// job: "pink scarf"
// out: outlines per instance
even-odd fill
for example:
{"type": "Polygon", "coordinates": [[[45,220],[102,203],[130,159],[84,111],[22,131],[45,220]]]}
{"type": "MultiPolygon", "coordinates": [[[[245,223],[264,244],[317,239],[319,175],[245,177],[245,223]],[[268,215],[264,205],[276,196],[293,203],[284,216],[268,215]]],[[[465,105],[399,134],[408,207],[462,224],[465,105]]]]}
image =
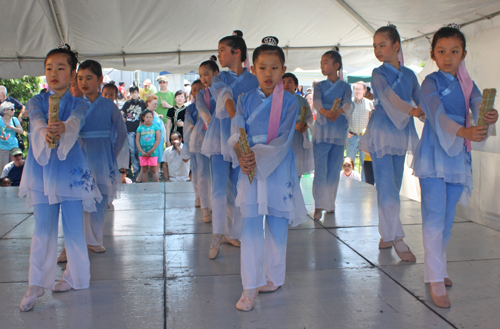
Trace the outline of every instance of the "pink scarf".
{"type": "MultiPolygon", "coordinates": [[[[204,97],[204,102],[208,110],[209,112],[210,110],[210,99],[209,88],[207,87],[205,88],[204,97]]],[[[203,121],[203,126],[202,128],[203,130],[207,130],[207,127],[205,123],[203,121]]]]}
{"type": "Polygon", "coordinates": [[[283,86],[282,79],[280,79],[273,92],[273,96],[270,113],[268,129],[267,140],[266,144],[268,144],[278,136],[278,134],[281,118],[283,102],[284,94],[284,90],[283,86]]]}
{"type": "MultiPolygon", "coordinates": [[[[472,92],[473,86],[473,82],[469,75],[465,65],[464,61],[462,60],[458,68],[457,73],[457,78],[459,79],[462,90],[464,95],[466,108],[466,118],[465,127],[468,128],[470,127],[469,109],[470,107],[470,97],[472,92]]],[[[471,152],[471,141],[467,139],[464,139],[466,147],[467,152],[471,152]]]]}

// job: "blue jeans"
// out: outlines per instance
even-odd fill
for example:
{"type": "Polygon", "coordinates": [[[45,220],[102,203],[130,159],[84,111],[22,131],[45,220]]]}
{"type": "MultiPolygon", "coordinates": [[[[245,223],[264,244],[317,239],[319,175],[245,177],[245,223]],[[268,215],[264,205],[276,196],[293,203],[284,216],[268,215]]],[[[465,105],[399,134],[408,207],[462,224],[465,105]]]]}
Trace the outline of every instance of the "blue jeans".
{"type": "MultiPolygon", "coordinates": [[[[350,158],[354,161],[355,161],[357,152],[359,151],[360,157],[360,167],[363,168],[364,158],[365,158],[365,154],[360,148],[359,142],[362,136],[363,135],[358,135],[348,138],[348,142],[346,146],[346,156],[350,158]]],[[[362,169],[362,181],[365,181],[364,172],[362,169]]]]}
{"type": "Polygon", "coordinates": [[[139,151],[136,145],[135,140],[136,136],[136,132],[128,132],[128,138],[130,154],[130,161],[132,165],[134,174],[136,175],[138,174],[140,170],[139,157],[139,151]]]}

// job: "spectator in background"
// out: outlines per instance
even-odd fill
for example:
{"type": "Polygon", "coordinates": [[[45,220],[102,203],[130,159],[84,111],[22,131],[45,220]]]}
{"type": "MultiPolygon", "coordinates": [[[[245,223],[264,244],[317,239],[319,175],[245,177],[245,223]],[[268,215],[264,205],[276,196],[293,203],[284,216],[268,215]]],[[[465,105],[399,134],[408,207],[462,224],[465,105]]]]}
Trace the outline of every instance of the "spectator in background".
{"type": "Polygon", "coordinates": [[[127,100],[128,100],[127,95],[127,93],[125,87],[125,82],[121,81],[120,81],[117,87],[118,89],[118,106],[120,109],[127,100]]]}
{"type": "Polygon", "coordinates": [[[360,167],[363,168],[365,153],[361,151],[359,143],[363,133],[367,126],[371,111],[374,109],[373,104],[370,100],[364,98],[366,91],[366,86],[361,81],[353,84],[354,95],[353,100],[355,107],[349,124],[348,141],[346,145],[346,154],[348,158],[355,159],[358,151],[360,155],[360,167]]]}
{"type": "Polygon", "coordinates": [[[125,119],[127,129],[129,146],[130,154],[130,160],[132,167],[134,177],[138,176],[140,170],[139,159],[139,152],[135,143],[136,135],[137,128],[139,127],[140,117],[142,113],[146,108],[145,104],[139,97],[139,87],[133,86],[129,88],[131,99],[124,104],[121,110],[125,119]]]}
{"type": "MultiPolygon", "coordinates": [[[[162,116],[162,120],[166,131],[168,132],[167,125],[168,121],[167,114],[168,110],[175,105],[175,94],[168,90],[168,78],[164,75],[156,77],[160,87],[160,91],[155,94],[158,98],[158,105],[156,111],[158,115],[162,116]]],[[[170,144],[166,145],[170,147],[170,144]]],[[[167,139],[168,142],[168,138],[167,139]]]]}
{"type": "Polygon", "coordinates": [[[352,158],[346,157],[343,162],[343,169],[340,174],[342,176],[352,178],[356,180],[361,181],[361,177],[359,173],[353,170],[354,168],[354,162],[352,158]]]}
{"type": "Polygon", "coordinates": [[[24,167],[23,153],[20,148],[15,148],[11,150],[10,155],[11,162],[4,166],[1,176],[2,178],[7,177],[11,180],[11,186],[19,186],[21,180],[24,167]]]}
{"type": "Polygon", "coordinates": [[[166,148],[164,152],[162,161],[163,163],[163,171],[166,182],[185,182],[189,181],[190,164],[189,160],[183,160],[180,156],[183,146],[182,139],[182,135],[178,132],[172,132],[170,137],[172,145],[166,148]]]}
{"type": "Polygon", "coordinates": [[[183,129],[185,116],[185,112],[186,106],[185,101],[186,101],[184,92],[182,90],[178,90],[175,94],[175,105],[167,111],[167,115],[168,119],[166,132],[168,137],[174,132],[179,132],[183,136],[183,129]]]}
{"type": "Polygon", "coordinates": [[[143,87],[144,88],[140,89],[140,99],[144,101],[148,98],[146,97],[156,94],[157,91],[156,88],[152,83],[150,79],[147,79],[143,81],[143,87]]]}
{"type": "Polygon", "coordinates": [[[9,177],[3,177],[5,178],[1,178],[1,182],[0,186],[3,187],[7,187],[11,186],[12,183],[9,177]]]}
{"type": "Polygon", "coordinates": [[[15,148],[19,148],[19,143],[16,134],[23,134],[23,129],[18,119],[14,117],[14,113],[15,104],[5,101],[0,105],[0,114],[4,116],[0,119],[0,168],[3,168],[6,164],[10,162],[10,151],[15,148]]]}
{"type": "Polygon", "coordinates": [[[16,99],[12,97],[8,96],[7,89],[4,85],[0,85],[0,105],[5,101],[14,104],[15,114],[20,122],[21,120],[22,122],[22,118],[25,111],[25,107],[16,99]]]}
{"type": "Polygon", "coordinates": [[[191,86],[188,80],[186,79],[184,79],[184,91],[186,100],[188,100],[190,99],[189,95],[190,97],[191,90],[191,86]]]}
{"type": "Polygon", "coordinates": [[[300,84],[297,88],[297,89],[295,93],[300,96],[304,97],[303,86],[301,85],[300,84]]]}
{"type": "Polygon", "coordinates": [[[83,92],[79,89],[77,82],[77,76],[75,75],[76,76],[72,79],[71,80],[70,85],[70,89],[69,89],[73,97],[80,98],[84,96],[83,92]]]}

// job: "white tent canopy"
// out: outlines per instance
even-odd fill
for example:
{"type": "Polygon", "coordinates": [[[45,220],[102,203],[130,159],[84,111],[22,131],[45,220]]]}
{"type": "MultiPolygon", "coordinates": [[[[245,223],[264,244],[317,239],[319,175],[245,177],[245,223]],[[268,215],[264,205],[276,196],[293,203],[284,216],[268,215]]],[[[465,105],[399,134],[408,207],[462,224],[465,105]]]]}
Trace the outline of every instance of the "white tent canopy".
{"type": "Polygon", "coordinates": [[[218,40],[236,29],[242,30],[247,44],[251,49],[257,47],[265,35],[274,35],[280,39],[280,44],[287,52],[287,65],[290,70],[297,68],[318,69],[321,54],[335,45],[339,45],[346,65],[353,67],[364,67],[377,62],[372,53],[372,34],[378,27],[386,25],[389,20],[396,25],[404,41],[405,60],[409,64],[428,60],[429,44],[423,34],[431,33],[450,21],[462,24],[497,15],[500,10],[500,2],[487,0],[393,1],[371,0],[345,1],[341,0],[311,0],[306,2],[299,0],[258,0],[236,1],[229,0],[195,1],[75,0],[22,0],[3,4],[0,16],[0,78],[43,75],[43,60],[48,51],[64,40],[80,53],[80,60],[92,58],[101,62],[103,66],[124,70],[163,71],[174,73],[184,73],[197,70],[199,63],[216,53],[218,40]]]}

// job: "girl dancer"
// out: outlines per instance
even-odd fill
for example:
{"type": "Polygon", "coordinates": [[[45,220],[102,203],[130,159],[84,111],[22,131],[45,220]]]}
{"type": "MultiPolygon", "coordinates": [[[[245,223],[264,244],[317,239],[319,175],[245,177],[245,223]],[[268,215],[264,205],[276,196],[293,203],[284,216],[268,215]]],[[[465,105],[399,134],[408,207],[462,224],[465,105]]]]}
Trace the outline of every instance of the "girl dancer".
{"type": "Polygon", "coordinates": [[[323,209],[330,213],[335,211],[335,203],[343,157],[345,141],[347,137],[348,121],[354,108],[351,98],[352,92],[350,86],[339,77],[338,72],[342,73],[342,59],[338,51],[332,50],[325,53],[321,59],[321,72],[329,78],[320,82],[314,87],[314,106],[317,111],[317,119],[313,131],[313,142],[315,173],[313,183],[313,195],[315,202],[314,220],[321,219],[323,209]],[[336,98],[341,98],[341,103],[336,111],[331,110],[336,98]]]}
{"type": "Polygon", "coordinates": [[[288,230],[288,224],[297,225],[306,219],[306,211],[296,169],[292,145],[298,108],[298,102],[295,96],[283,90],[282,76],[286,69],[284,65],[285,57],[276,37],[265,37],[262,45],[254,51],[252,71],[259,81],[259,87],[242,95],[238,103],[236,114],[232,120],[232,135],[227,144],[233,147],[233,166],[240,164],[241,171],[239,175],[236,205],[240,207],[243,218],[243,224],[241,240],[241,271],[243,290],[242,296],[236,305],[237,310],[250,311],[253,307],[258,292],[273,292],[284,284],[286,265],[286,250],[288,230]],[[241,154],[238,142],[241,127],[246,130],[251,152],[245,155],[241,154]],[[256,170],[254,181],[250,183],[247,176],[252,170],[256,170]],[[265,231],[262,225],[265,217],[265,231]]]}
{"type": "Polygon", "coordinates": [[[221,243],[228,243],[239,247],[239,240],[241,232],[241,219],[240,210],[235,206],[236,190],[239,168],[232,168],[231,164],[230,147],[226,144],[230,134],[231,117],[234,117],[236,104],[239,96],[243,93],[256,88],[258,84],[257,78],[241,66],[246,59],[247,48],[242,36],[232,35],[220,39],[218,47],[218,58],[222,67],[226,67],[230,70],[222,72],[212,79],[210,91],[216,102],[215,114],[210,121],[202,148],[202,153],[211,158],[212,178],[212,197],[213,237],[209,252],[209,258],[214,259],[219,252],[221,243]]]}
{"type": "Polygon", "coordinates": [[[85,121],[87,106],[84,100],[73,97],[69,91],[70,82],[76,73],[77,58],[68,45],[62,44],[59,48],[51,50],[47,55],[45,62],[45,74],[51,91],[37,95],[29,101],[27,106],[31,124],[30,146],[24,168],[23,178],[20,185],[19,197],[27,196],[27,207],[33,206],[35,222],[31,243],[29,275],[29,288],[20,304],[21,311],[28,311],[32,309],[37,297],[44,295],[44,289],[51,289],[55,292],[62,292],[72,289],[82,289],[90,287],[90,266],[84,232],[83,211],[96,211],[96,201],[100,203],[102,199],[94,179],[87,165],[85,157],[77,141],[80,130],[85,121]],[[62,221],[69,261],[63,274],[63,278],[55,286],[59,208],[62,213],[62,221]],[[49,96],[58,95],[59,101],[58,122],[47,123],[49,112],[49,96]],[[58,140],[56,148],[48,147],[58,140]]]}
{"type": "Polygon", "coordinates": [[[136,145],[141,155],[139,158],[140,160],[141,171],[138,180],[141,182],[148,182],[148,172],[150,168],[153,178],[153,182],[159,182],[158,165],[158,150],[161,139],[161,129],[158,125],[153,123],[154,118],[153,111],[147,110],[141,114],[141,119],[142,125],[138,126],[136,137],[136,145]]]}
{"type": "Polygon", "coordinates": [[[375,102],[375,110],[369,121],[366,131],[361,140],[362,150],[369,152],[372,159],[377,191],[380,239],[379,248],[391,248],[394,244],[397,255],[403,260],[413,262],[417,260],[403,240],[405,236],[400,219],[400,198],[399,193],[401,186],[406,152],[413,152],[418,142],[418,138],[414,125],[413,116],[418,117],[424,113],[412,105],[412,99],[416,104],[420,103],[420,87],[414,72],[404,66],[399,33],[394,25],[378,28],[374,36],[374,51],[376,58],[384,64],[373,71],[372,80],[375,102]]]}
{"type": "Polygon", "coordinates": [[[487,126],[469,127],[469,108],[471,108],[476,123],[477,122],[481,103],[481,94],[477,87],[469,77],[463,61],[466,55],[466,42],[464,36],[455,24],[442,28],[433,36],[431,56],[440,70],[427,76],[422,85],[422,95],[421,106],[426,118],[422,136],[416,152],[413,166],[415,175],[419,177],[421,189],[423,228],[423,236],[425,255],[424,281],[429,284],[432,299],[438,307],[446,308],[451,306],[445,287],[453,285],[446,272],[446,249],[450,236],[455,214],[456,205],[459,200],[466,205],[473,186],[471,156],[470,150],[471,142],[484,142],[488,135],[492,133],[498,117],[496,109],[488,112],[485,117],[486,124],[490,124],[490,133],[487,126]]]}
{"type": "Polygon", "coordinates": [[[312,146],[309,130],[309,128],[313,126],[313,116],[307,100],[295,93],[299,83],[297,77],[291,73],[285,73],[282,78],[284,90],[289,92],[295,95],[299,102],[299,109],[296,122],[294,136],[292,146],[295,157],[295,163],[299,178],[303,175],[312,172],[314,169],[314,162],[312,146]],[[300,123],[303,106],[307,108],[306,123],[300,123]]]}
{"type": "Polygon", "coordinates": [[[128,148],[127,131],[121,113],[114,102],[101,96],[98,91],[103,79],[101,65],[93,60],[87,60],[80,64],[77,77],[79,89],[85,94],[84,98],[90,103],[85,120],[85,124],[82,128],[80,133],[79,142],[93,176],[102,195],[102,201],[96,205],[97,212],[84,212],[86,242],[89,249],[100,254],[106,250],[103,244],[103,226],[108,204],[118,197],[121,180],[117,159],[123,153],[127,153],[128,148]]]}

